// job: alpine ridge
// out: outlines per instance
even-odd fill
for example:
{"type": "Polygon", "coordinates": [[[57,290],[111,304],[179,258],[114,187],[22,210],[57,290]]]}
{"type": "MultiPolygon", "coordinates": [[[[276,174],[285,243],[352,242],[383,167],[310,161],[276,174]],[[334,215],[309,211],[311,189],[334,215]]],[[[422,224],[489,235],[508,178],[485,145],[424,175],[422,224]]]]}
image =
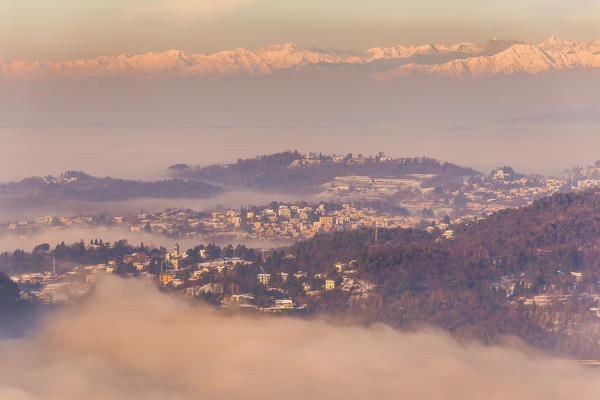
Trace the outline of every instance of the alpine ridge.
{"type": "Polygon", "coordinates": [[[145,79],[171,79],[175,78],[210,79],[231,76],[262,76],[281,72],[298,74],[349,73],[364,75],[377,80],[384,80],[404,78],[418,74],[462,79],[469,78],[482,78],[500,75],[525,74],[537,74],[555,71],[600,68],[600,41],[578,42],[563,40],[555,35],[537,45],[523,41],[495,39],[482,43],[463,42],[450,46],[434,44],[415,46],[378,47],[369,49],[362,53],[328,50],[299,48],[294,43],[276,44],[255,50],[249,50],[241,48],[213,53],[190,53],[179,50],[133,54],[63,61],[0,61],[0,80],[28,80],[58,78],[71,80],[112,77],[123,77],[145,79]]]}

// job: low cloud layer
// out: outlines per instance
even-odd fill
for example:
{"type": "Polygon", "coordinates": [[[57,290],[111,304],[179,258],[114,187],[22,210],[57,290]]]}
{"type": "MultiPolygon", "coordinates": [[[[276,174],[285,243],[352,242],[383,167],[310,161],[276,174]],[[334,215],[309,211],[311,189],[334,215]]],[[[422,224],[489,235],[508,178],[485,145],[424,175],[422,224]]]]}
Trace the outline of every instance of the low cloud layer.
{"type": "MultiPolygon", "coordinates": [[[[169,248],[178,240],[174,238],[169,238],[163,235],[155,234],[144,232],[133,232],[120,227],[113,227],[106,229],[101,229],[97,227],[68,227],[60,230],[54,230],[50,228],[44,228],[40,231],[32,235],[21,237],[13,234],[7,233],[0,235],[0,252],[6,251],[11,252],[16,249],[21,249],[26,251],[30,251],[37,245],[44,243],[48,243],[53,248],[62,242],[70,244],[84,240],[87,244],[90,239],[102,239],[103,241],[114,242],[120,240],[125,239],[132,244],[139,245],[141,241],[146,245],[154,245],[158,246],[163,245],[169,248]]],[[[197,245],[197,241],[188,240],[180,244],[197,245]]]]}
{"type": "Polygon", "coordinates": [[[0,397],[15,400],[62,399],[229,399],[324,398],[357,399],[371,398],[388,399],[535,399],[596,398],[600,385],[595,372],[577,367],[573,362],[529,355],[517,349],[481,346],[477,344],[460,345],[446,335],[434,332],[400,333],[384,326],[370,328],[339,326],[320,321],[270,317],[226,316],[200,306],[192,306],[162,294],[140,283],[113,278],[103,282],[85,303],[57,313],[48,318],[34,336],[0,343],[0,397]]]}
{"type": "Polygon", "coordinates": [[[170,250],[175,243],[180,244],[183,249],[188,249],[198,245],[212,243],[223,246],[230,244],[234,246],[241,244],[253,248],[275,248],[288,246],[294,242],[290,240],[268,240],[251,238],[246,235],[214,235],[198,238],[176,238],[157,233],[143,232],[132,232],[121,227],[100,228],[96,227],[82,227],[78,226],[55,230],[45,228],[32,235],[21,237],[10,233],[0,234],[0,252],[11,252],[17,249],[32,251],[34,247],[42,243],[47,243],[53,248],[62,242],[70,244],[83,240],[86,244],[91,239],[101,239],[106,242],[113,242],[125,239],[131,244],[136,246],[143,242],[146,246],[157,247],[164,246],[170,250]]]}
{"type": "Polygon", "coordinates": [[[298,194],[288,194],[248,191],[227,191],[216,196],[207,198],[147,198],[143,197],[128,200],[108,201],[65,200],[57,204],[45,204],[38,206],[24,206],[15,202],[7,204],[0,200],[0,221],[15,221],[32,220],[46,216],[98,215],[102,213],[106,213],[111,216],[123,216],[135,213],[142,209],[146,212],[160,212],[166,209],[191,209],[197,211],[204,211],[222,207],[236,209],[243,207],[264,205],[273,201],[284,202],[305,201],[310,202],[318,200],[316,196],[309,194],[302,195],[298,194]]]}

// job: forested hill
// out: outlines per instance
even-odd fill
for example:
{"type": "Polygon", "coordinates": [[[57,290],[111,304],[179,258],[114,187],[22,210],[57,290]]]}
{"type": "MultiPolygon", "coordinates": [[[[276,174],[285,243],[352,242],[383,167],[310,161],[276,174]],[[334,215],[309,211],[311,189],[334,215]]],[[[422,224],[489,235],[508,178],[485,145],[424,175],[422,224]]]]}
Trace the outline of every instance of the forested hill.
{"type": "Polygon", "coordinates": [[[443,179],[456,179],[460,177],[480,175],[477,171],[448,163],[442,163],[428,157],[391,159],[382,155],[370,157],[348,155],[344,156],[336,156],[317,154],[306,155],[294,150],[281,153],[265,155],[250,159],[238,160],[237,163],[196,167],[179,164],[169,168],[170,173],[177,177],[196,179],[221,184],[230,187],[242,187],[287,192],[312,191],[317,190],[319,186],[338,176],[360,175],[374,177],[401,178],[413,174],[431,174],[443,179]]]}
{"type": "Polygon", "coordinates": [[[69,171],[57,177],[33,177],[14,182],[0,184],[0,200],[5,206],[16,204],[27,206],[43,204],[50,204],[66,200],[81,200],[96,201],[125,200],[137,198],[204,198],[223,192],[219,187],[198,181],[189,181],[181,179],[171,179],[151,182],[121,179],[106,177],[102,178],[94,177],[82,172],[74,171],[69,171]]]}
{"type": "Polygon", "coordinates": [[[600,189],[593,189],[571,193],[561,193],[538,200],[528,206],[500,211],[492,215],[478,220],[448,226],[446,229],[454,231],[454,239],[441,238],[442,230],[436,229],[429,233],[420,230],[406,229],[390,230],[380,229],[378,233],[378,243],[374,242],[374,230],[340,232],[330,235],[321,235],[307,241],[298,243],[291,248],[291,252],[299,252],[302,257],[309,257],[312,265],[328,264],[337,257],[353,258],[360,255],[383,252],[396,248],[419,247],[447,253],[463,263],[475,262],[490,268],[485,270],[491,275],[520,271],[529,264],[525,261],[530,257],[541,259],[553,258],[557,264],[568,268],[582,267],[586,265],[563,262],[561,254],[568,253],[581,258],[584,253],[600,249],[600,189]],[[325,258],[320,262],[321,252],[325,258]]]}
{"type": "Polygon", "coordinates": [[[320,306],[324,312],[348,314],[370,321],[382,321],[397,326],[418,323],[431,324],[448,330],[462,337],[478,337],[486,341],[493,341],[503,335],[516,335],[531,344],[563,354],[578,357],[600,357],[600,318],[589,310],[598,306],[600,271],[600,190],[590,190],[578,193],[559,194],[537,201],[526,207],[501,211],[483,220],[447,227],[454,231],[454,239],[445,239],[439,229],[429,233],[417,230],[379,230],[376,243],[373,229],[322,235],[290,247],[289,251],[296,256],[295,262],[299,268],[315,272],[331,271],[334,261],[350,262],[357,269],[356,277],[377,284],[377,290],[360,306],[340,297],[330,296],[320,306]],[[543,306],[532,302],[534,298],[543,300],[543,306]]]}

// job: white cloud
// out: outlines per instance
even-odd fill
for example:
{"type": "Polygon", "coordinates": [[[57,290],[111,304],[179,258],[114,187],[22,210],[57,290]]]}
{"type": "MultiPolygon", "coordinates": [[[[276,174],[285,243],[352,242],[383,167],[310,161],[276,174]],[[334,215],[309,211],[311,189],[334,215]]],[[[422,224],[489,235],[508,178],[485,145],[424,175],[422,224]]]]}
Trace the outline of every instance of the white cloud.
{"type": "Polygon", "coordinates": [[[500,399],[556,400],[568,398],[596,399],[600,386],[594,371],[585,371],[570,361],[553,359],[511,347],[486,347],[474,343],[461,345],[445,334],[434,332],[401,333],[383,326],[368,328],[334,325],[316,320],[225,315],[163,295],[156,290],[134,281],[111,278],[100,285],[86,302],[48,316],[34,335],[19,339],[0,340],[0,398],[31,400],[112,399],[116,400],[161,399],[302,399],[313,398],[366,399],[500,399]]]}

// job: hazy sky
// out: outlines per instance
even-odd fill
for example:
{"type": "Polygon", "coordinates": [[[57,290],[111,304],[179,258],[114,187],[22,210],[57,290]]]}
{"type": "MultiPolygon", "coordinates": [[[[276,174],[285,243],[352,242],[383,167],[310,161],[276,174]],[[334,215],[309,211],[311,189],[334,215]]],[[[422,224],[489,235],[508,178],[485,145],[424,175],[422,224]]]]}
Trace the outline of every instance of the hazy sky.
{"type": "Polygon", "coordinates": [[[117,54],[128,52],[158,51],[174,48],[197,52],[243,47],[256,48],[267,44],[293,41],[302,46],[332,47],[359,50],[377,46],[434,42],[447,44],[462,41],[482,41],[496,36],[538,42],[555,33],[570,40],[591,40],[600,38],[600,0],[488,0],[421,0],[417,1],[397,0],[245,0],[0,0],[0,57],[6,60],[25,59],[63,59],[117,54]]]}
{"type": "Polygon", "coordinates": [[[293,80],[275,77],[212,81],[85,81],[0,84],[0,182],[35,175],[57,174],[69,170],[82,170],[94,175],[152,179],[164,176],[167,166],[177,163],[202,164],[236,161],[240,157],[249,157],[292,149],[342,154],[353,153],[374,154],[381,150],[394,157],[428,156],[476,168],[486,173],[497,166],[509,164],[521,172],[560,174],[577,164],[589,165],[599,158],[600,105],[600,77],[595,71],[523,77],[512,76],[486,80],[404,80],[381,83],[357,80],[293,80]]]}
{"type": "MultiPolygon", "coordinates": [[[[544,75],[500,77],[488,80],[457,80],[417,79],[381,83],[359,79],[289,79],[277,76],[197,81],[96,80],[64,82],[3,82],[0,91],[0,182],[35,175],[58,174],[67,170],[83,170],[91,174],[152,179],[164,176],[166,166],[182,162],[203,165],[291,149],[337,153],[375,153],[382,150],[394,157],[429,156],[486,171],[508,163],[522,172],[560,174],[577,164],[589,165],[599,158],[600,105],[600,78],[595,70],[544,75]]],[[[484,41],[494,36],[539,42],[555,33],[569,40],[600,40],[600,0],[497,0],[417,1],[395,0],[300,0],[85,0],[0,0],[0,57],[6,59],[68,59],[179,48],[191,52],[212,51],[242,47],[252,48],[295,40],[301,47],[315,46],[363,50],[369,47],[430,42],[449,44],[461,41],[484,41]]]]}

